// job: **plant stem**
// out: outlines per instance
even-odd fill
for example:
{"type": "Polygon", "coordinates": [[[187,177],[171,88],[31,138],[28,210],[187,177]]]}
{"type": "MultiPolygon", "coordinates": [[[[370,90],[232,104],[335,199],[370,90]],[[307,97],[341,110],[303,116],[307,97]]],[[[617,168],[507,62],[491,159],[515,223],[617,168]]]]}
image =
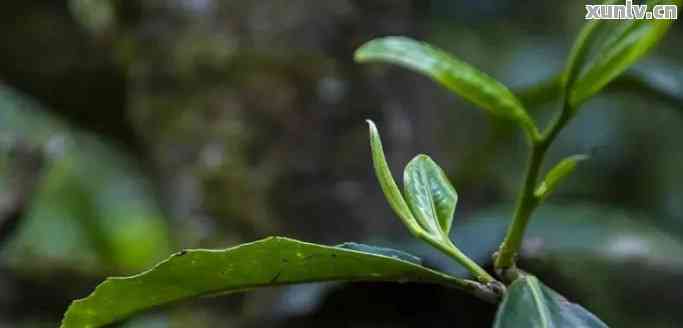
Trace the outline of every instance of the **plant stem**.
{"type": "Polygon", "coordinates": [[[545,149],[534,144],[531,151],[529,162],[523,187],[519,195],[514,213],[513,220],[509,227],[505,238],[498,252],[496,259],[495,266],[497,271],[502,272],[514,267],[516,256],[520,248],[527,225],[531,214],[538,203],[536,198],[533,194],[545,151],[545,149]]]}
{"type": "Polygon", "coordinates": [[[423,235],[422,239],[452,258],[465,267],[474,277],[478,281],[485,284],[496,282],[496,279],[458,249],[447,236],[443,236],[442,240],[439,240],[429,235],[423,235]]]}
{"type": "Polygon", "coordinates": [[[495,259],[495,266],[496,270],[501,277],[508,281],[513,281],[520,275],[516,268],[516,258],[518,254],[532,213],[539,204],[539,200],[534,194],[538,178],[545,154],[547,150],[562,129],[569,121],[571,117],[571,107],[566,100],[562,111],[558,117],[544,133],[539,138],[530,138],[531,151],[524,183],[518,197],[514,213],[512,222],[508,228],[505,238],[500,247],[495,259]]]}

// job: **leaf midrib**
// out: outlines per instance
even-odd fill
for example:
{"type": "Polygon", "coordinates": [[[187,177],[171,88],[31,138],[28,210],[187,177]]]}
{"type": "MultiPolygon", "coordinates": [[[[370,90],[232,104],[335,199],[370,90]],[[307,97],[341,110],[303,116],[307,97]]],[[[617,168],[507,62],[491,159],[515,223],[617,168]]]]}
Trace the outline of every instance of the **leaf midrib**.
{"type": "Polygon", "coordinates": [[[532,298],[535,306],[538,310],[542,325],[543,328],[551,328],[549,320],[546,312],[547,308],[543,305],[541,293],[542,293],[538,287],[538,284],[534,281],[528,278],[527,282],[531,291],[532,298]]]}

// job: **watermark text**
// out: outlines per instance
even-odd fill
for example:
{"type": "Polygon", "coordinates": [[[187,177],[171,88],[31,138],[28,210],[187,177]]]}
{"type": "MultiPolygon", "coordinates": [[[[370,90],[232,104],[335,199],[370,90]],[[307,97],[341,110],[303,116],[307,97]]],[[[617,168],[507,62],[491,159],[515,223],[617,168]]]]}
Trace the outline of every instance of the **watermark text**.
{"type": "Polygon", "coordinates": [[[602,19],[613,20],[641,20],[645,19],[649,20],[654,19],[663,19],[668,20],[677,19],[678,17],[677,13],[678,9],[676,5],[654,5],[650,11],[647,4],[633,4],[633,0],[626,0],[624,5],[585,5],[586,11],[585,19],[590,20],[602,19]]]}

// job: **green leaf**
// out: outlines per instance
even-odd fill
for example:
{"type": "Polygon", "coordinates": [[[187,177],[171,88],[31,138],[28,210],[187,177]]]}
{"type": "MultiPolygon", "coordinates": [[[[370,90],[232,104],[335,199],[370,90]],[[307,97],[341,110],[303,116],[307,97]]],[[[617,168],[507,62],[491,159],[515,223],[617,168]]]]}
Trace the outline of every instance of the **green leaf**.
{"type": "Polygon", "coordinates": [[[544,285],[533,276],[525,276],[512,284],[508,290],[498,310],[493,328],[515,328],[519,327],[532,328],[581,328],[608,327],[602,321],[578,304],[572,303],[558,293],[544,285]]]}
{"type": "Polygon", "coordinates": [[[368,253],[380,255],[394,258],[420,265],[422,264],[422,260],[418,257],[400,250],[395,249],[376,246],[353,242],[347,242],[336,246],[340,248],[347,249],[368,253]]]}
{"type": "Polygon", "coordinates": [[[417,155],[406,167],[404,173],[404,190],[406,198],[414,216],[425,230],[437,235],[437,236],[448,235],[450,231],[457,202],[458,196],[443,170],[429,157],[425,155],[417,155]]]}
{"type": "Polygon", "coordinates": [[[468,64],[429,44],[404,37],[385,37],[370,41],[359,48],[355,54],[355,60],[362,63],[371,62],[384,62],[396,64],[413,70],[426,75],[462,97],[498,117],[510,119],[519,123],[532,134],[537,132],[534,124],[521,103],[508,88],[496,80],[468,64]]]}
{"type": "MultiPolygon", "coordinates": [[[[658,300],[658,307],[676,308],[681,292],[672,292],[671,286],[677,284],[683,271],[683,245],[675,229],[662,230],[655,224],[666,218],[651,216],[646,216],[623,210],[591,204],[560,206],[550,203],[538,208],[530,222],[520,256],[528,271],[554,276],[554,283],[562,284],[574,295],[592,295],[581,303],[614,327],[664,327],[682,317],[654,312],[633,311],[633,299],[647,299],[653,295],[671,295],[658,300]],[[648,284],[633,284],[643,277],[648,277],[648,284]]],[[[505,206],[472,213],[465,222],[458,224],[458,234],[454,234],[456,244],[470,255],[489,254],[497,249],[506,232],[511,207],[505,206]],[[456,240],[463,236],[482,236],[481,240],[476,238],[456,240]]],[[[393,247],[399,247],[420,257],[440,270],[458,276],[463,274],[449,267],[446,259],[435,259],[426,252],[417,248],[395,244],[386,244],[393,247]]]]}
{"type": "MultiPolygon", "coordinates": [[[[576,109],[580,104],[599,91],[643,56],[661,40],[670,27],[674,20],[650,19],[634,19],[630,20],[595,20],[588,23],[580,33],[569,58],[565,77],[568,100],[572,108],[576,109]]],[[[647,2],[650,8],[655,5],[662,4],[673,4],[680,5],[681,0],[652,0],[647,2]]]]}
{"type": "Polygon", "coordinates": [[[560,181],[561,181],[573,172],[579,162],[588,159],[588,156],[584,155],[574,155],[562,160],[549,171],[541,183],[535,191],[535,196],[542,201],[550,195],[556,188],[560,181]]]}
{"type": "Polygon", "coordinates": [[[335,247],[312,244],[281,237],[272,237],[222,250],[188,250],[177,253],[148,271],[131,277],[109,278],[101,284],[88,297],[73,302],[65,314],[61,327],[99,327],[119,321],[137,313],[174,302],[202,296],[239,292],[261,287],[312,282],[335,281],[386,281],[434,283],[471,290],[473,283],[455,278],[400,259],[335,247]]]}
{"type": "Polygon", "coordinates": [[[388,166],[384,153],[379,133],[373,121],[367,120],[369,125],[371,150],[374,169],[381,188],[390,206],[413,234],[417,234],[421,230],[410,209],[404,199],[396,183],[388,166]]]}

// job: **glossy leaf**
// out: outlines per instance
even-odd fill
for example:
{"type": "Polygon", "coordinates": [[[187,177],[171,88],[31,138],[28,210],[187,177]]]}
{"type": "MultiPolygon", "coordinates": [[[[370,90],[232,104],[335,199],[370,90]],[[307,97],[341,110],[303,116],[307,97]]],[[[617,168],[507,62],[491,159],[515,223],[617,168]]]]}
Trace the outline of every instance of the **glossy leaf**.
{"type": "Polygon", "coordinates": [[[370,135],[370,142],[374,169],[381,188],[390,206],[413,234],[420,230],[419,226],[416,220],[402,195],[392,175],[385,157],[379,133],[375,125],[372,121],[368,120],[370,135]]]}
{"type": "MultiPolygon", "coordinates": [[[[580,33],[571,53],[566,72],[566,87],[570,105],[574,108],[599,91],[643,56],[660,41],[670,27],[674,20],[653,19],[632,19],[630,20],[595,20],[588,23],[580,33]]],[[[680,5],[680,0],[653,0],[646,2],[650,7],[660,4],[673,4],[680,5]]]]}
{"type": "Polygon", "coordinates": [[[574,171],[579,162],[588,159],[588,156],[584,155],[575,155],[564,159],[554,166],[547,174],[536,190],[535,195],[538,199],[543,200],[549,196],[556,188],[560,182],[574,171]]]}
{"type": "Polygon", "coordinates": [[[493,328],[515,328],[519,327],[532,328],[605,328],[608,326],[591,313],[579,305],[571,302],[553,290],[544,285],[536,278],[532,276],[526,276],[514,282],[508,290],[498,310],[493,328]]]}
{"type": "Polygon", "coordinates": [[[405,196],[414,216],[425,230],[437,235],[448,235],[451,228],[454,213],[458,198],[457,194],[443,170],[429,157],[425,155],[417,155],[406,167],[404,173],[404,188],[405,196]]]}
{"type": "Polygon", "coordinates": [[[423,263],[420,258],[411,254],[407,253],[403,251],[390,248],[376,246],[353,242],[347,242],[336,246],[340,248],[353,250],[368,253],[380,255],[394,258],[420,265],[423,263]]]}
{"type": "Polygon", "coordinates": [[[428,44],[404,37],[385,37],[370,41],[358,49],[355,54],[355,59],[359,62],[384,62],[396,64],[416,71],[429,77],[471,102],[497,116],[519,122],[525,129],[535,130],[534,124],[521,103],[508,88],[496,80],[468,64],[439,49],[428,44]]]}
{"type": "Polygon", "coordinates": [[[67,311],[62,323],[62,328],[79,327],[100,327],[119,321],[139,312],[163,305],[195,297],[244,291],[260,287],[312,282],[335,281],[389,281],[434,283],[467,289],[471,286],[469,282],[452,277],[400,259],[342,248],[312,244],[281,237],[272,237],[223,250],[188,250],[177,253],[150,270],[134,276],[108,279],[97,287],[94,292],[84,299],[74,301],[67,311]]]}

